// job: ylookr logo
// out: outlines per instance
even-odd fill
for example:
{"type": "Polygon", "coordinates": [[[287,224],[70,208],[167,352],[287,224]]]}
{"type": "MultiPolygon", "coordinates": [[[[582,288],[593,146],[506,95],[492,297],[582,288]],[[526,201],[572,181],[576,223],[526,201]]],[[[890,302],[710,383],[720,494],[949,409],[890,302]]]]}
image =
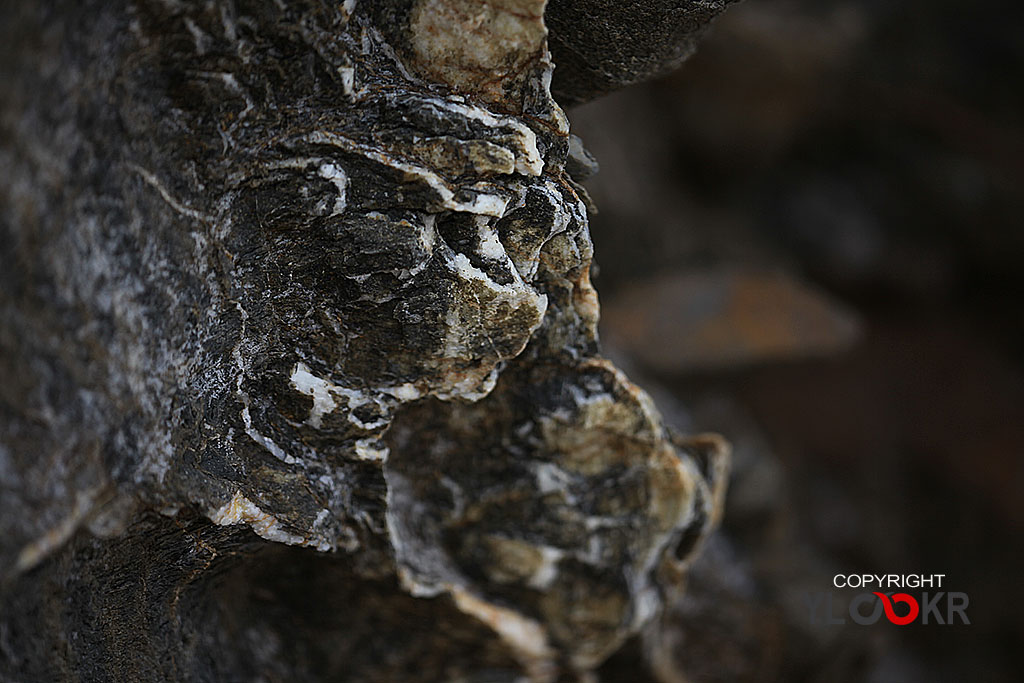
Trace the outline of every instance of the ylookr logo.
{"type": "Polygon", "coordinates": [[[808,592],[805,597],[811,625],[837,625],[852,622],[859,625],[873,625],[884,619],[893,624],[903,626],[916,622],[922,625],[950,625],[955,623],[970,624],[967,612],[970,597],[964,592],[938,591],[946,575],[898,574],[875,575],[871,574],[838,575],[833,578],[835,588],[859,588],[868,589],[849,598],[847,609],[843,611],[834,591],[808,592]],[[918,593],[894,592],[893,588],[911,589],[927,587],[931,590],[918,593]]]}

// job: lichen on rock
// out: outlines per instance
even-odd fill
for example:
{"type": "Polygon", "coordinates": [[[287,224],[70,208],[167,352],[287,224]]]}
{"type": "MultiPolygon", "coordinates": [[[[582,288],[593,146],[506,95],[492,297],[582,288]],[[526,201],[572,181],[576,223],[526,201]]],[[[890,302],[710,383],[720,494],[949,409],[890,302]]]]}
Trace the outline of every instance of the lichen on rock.
{"type": "MultiPolygon", "coordinates": [[[[13,44],[0,166],[11,182],[2,195],[2,368],[9,382],[0,396],[3,542],[0,569],[11,586],[32,566],[66,567],[47,555],[83,552],[83,539],[60,549],[84,522],[116,539],[119,553],[150,552],[138,520],[153,510],[172,518],[196,510],[215,526],[246,525],[266,540],[345,554],[354,581],[388,581],[414,596],[450,600],[455,614],[493,635],[528,674],[539,680],[594,667],[654,616],[718,513],[726,448],[718,441],[682,442],[668,433],[650,399],[599,354],[585,195],[564,170],[569,146],[568,122],[549,92],[551,72],[541,0],[396,0],[392,2],[63,2],[18,13],[13,44]]],[[[203,531],[211,538],[209,566],[166,581],[193,581],[239,541],[203,531]]],[[[195,672],[212,665],[200,651],[220,641],[209,636],[174,662],[195,672]]],[[[189,624],[171,588],[174,627],[189,624]]],[[[472,670],[472,655],[452,653],[452,665],[472,670]]]]}

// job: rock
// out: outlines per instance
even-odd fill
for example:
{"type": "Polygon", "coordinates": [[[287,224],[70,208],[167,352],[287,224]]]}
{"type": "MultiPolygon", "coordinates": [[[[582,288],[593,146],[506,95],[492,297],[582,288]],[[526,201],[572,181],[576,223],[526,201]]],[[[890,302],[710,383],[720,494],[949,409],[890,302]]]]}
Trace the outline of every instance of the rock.
{"type": "Polygon", "coordinates": [[[546,12],[546,20],[551,30],[550,46],[557,67],[552,84],[553,95],[564,105],[578,104],[615,90],[672,71],[692,55],[711,21],[735,0],[649,0],[642,2],[624,2],[617,0],[550,0],[546,12]]]}
{"type": "Polygon", "coordinates": [[[270,677],[307,680],[551,679],[593,668],[652,619],[670,596],[721,510],[727,449],[718,438],[684,440],[669,433],[649,398],[599,355],[586,198],[564,171],[569,147],[568,122],[548,91],[551,72],[541,0],[394,0],[388,3],[95,1],[4,8],[0,169],[8,181],[0,195],[0,577],[0,677],[19,680],[198,680],[270,677]]]}
{"type": "Polygon", "coordinates": [[[839,303],[782,272],[721,267],[653,278],[627,289],[605,306],[603,324],[613,341],[653,369],[671,373],[747,365],[768,360],[826,355],[848,348],[859,336],[859,325],[854,315],[839,303]]]}

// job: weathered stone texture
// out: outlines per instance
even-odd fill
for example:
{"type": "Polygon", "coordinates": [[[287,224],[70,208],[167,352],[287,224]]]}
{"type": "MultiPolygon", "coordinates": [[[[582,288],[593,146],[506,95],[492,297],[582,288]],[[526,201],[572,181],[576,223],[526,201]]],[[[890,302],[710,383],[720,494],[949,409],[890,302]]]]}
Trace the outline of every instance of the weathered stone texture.
{"type": "Polygon", "coordinates": [[[543,1],[256,2],[123,1],[23,4],[3,11],[0,230],[0,573],[0,677],[224,680],[222,676],[379,680],[528,674],[539,680],[595,666],[657,612],[720,504],[724,447],[717,441],[673,441],[648,397],[598,354],[586,195],[564,171],[569,144],[567,119],[551,96],[543,1]],[[298,580],[364,627],[342,623],[289,586],[288,561],[304,568],[298,580]],[[284,553],[235,530],[242,523],[266,540],[311,548],[284,553]],[[385,664],[344,643],[372,639],[385,664]],[[253,617],[263,584],[273,618],[253,617]],[[433,626],[405,623],[410,613],[433,626]]]}

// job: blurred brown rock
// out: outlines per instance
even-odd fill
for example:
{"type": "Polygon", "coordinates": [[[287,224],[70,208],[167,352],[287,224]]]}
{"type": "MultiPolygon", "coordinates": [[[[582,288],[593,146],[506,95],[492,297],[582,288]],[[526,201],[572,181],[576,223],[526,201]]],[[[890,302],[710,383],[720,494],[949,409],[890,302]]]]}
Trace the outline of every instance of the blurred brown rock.
{"type": "Polygon", "coordinates": [[[658,277],[633,286],[627,286],[603,307],[603,331],[608,338],[653,369],[664,372],[684,372],[746,365],[766,360],[824,355],[847,348],[858,336],[858,324],[853,314],[829,296],[783,273],[723,267],[658,277]]]}

